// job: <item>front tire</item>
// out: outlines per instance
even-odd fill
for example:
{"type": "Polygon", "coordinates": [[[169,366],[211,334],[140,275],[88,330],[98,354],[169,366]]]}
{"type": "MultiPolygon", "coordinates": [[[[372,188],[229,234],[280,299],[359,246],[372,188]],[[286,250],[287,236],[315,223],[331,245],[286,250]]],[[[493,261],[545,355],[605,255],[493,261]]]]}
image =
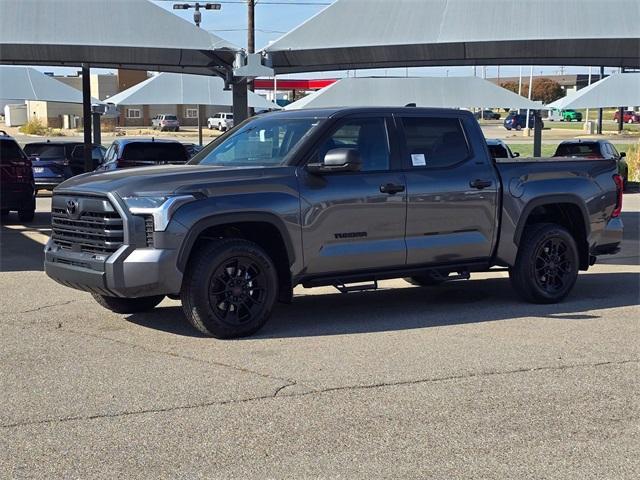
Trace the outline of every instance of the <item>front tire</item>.
{"type": "Polygon", "coordinates": [[[532,225],[526,228],[523,234],[515,264],[509,271],[510,280],[515,290],[520,297],[528,302],[545,304],[556,303],[562,300],[570,293],[577,279],[579,266],[579,259],[578,250],[575,240],[565,228],[555,224],[546,223],[532,225]]]}
{"type": "Polygon", "coordinates": [[[151,310],[157,306],[164,298],[162,295],[136,298],[125,298],[105,296],[97,294],[92,294],[95,301],[103,307],[115,313],[122,314],[130,314],[143,312],[151,310]]]}
{"type": "Polygon", "coordinates": [[[254,243],[246,240],[229,238],[218,240],[207,244],[198,249],[191,257],[185,273],[181,297],[184,312],[187,319],[195,328],[206,335],[221,339],[234,338],[251,335],[260,329],[268,321],[272,309],[278,295],[278,280],[275,266],[264,250],[254,243]]]}

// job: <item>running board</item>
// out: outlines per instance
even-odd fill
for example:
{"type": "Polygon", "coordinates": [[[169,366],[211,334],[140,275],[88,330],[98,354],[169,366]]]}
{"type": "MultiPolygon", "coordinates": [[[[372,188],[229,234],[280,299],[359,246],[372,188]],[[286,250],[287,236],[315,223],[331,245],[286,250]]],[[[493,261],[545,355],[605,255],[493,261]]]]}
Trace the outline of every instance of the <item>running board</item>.
{"type": "Polygon", "coordinates": [[[463,271],[461,272],[457,272],[457,274],[453,275],[449,275],[445,277],[438,274],[443,281],[463,280],[467,280],[471,277],[469,271],[463,271]]]}
{"type": "Polygon", "coordinates": [[[333,286],[341,293],[345,294],[355,292],[359,292],[375,290],[378,288],[378,284],[377,280],[372,281],[374,282],[363,284],[358,284],[349,286],[342,283],[334,283],[333,286]]]}

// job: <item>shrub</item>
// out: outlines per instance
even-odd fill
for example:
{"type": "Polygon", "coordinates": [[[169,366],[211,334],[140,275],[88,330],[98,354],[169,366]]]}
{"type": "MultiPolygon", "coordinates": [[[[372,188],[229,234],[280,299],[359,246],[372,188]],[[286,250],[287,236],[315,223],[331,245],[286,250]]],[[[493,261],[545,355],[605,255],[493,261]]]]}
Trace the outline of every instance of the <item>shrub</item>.
{"type": "Polygon", "coordinates": [[[37,135],[46,135],[47,129],[39,119],[36,118],[29,121],[25,124],[20,127],[19,131],[26,134],[37,135]]]}
{"type": "Polygon", "coordinates": [[[640,143],[637,143],[627,150],[626,157],[629,169],[629,181],[640,182],[640,143]]]}

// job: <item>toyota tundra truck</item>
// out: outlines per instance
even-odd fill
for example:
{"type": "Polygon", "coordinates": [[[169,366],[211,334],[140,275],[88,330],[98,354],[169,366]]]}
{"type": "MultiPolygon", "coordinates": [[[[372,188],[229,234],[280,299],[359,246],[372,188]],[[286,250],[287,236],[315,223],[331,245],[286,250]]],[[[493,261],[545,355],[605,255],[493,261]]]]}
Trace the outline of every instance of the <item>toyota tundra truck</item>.
{"type": "Polygon", "coordinates": [[[622,182],[613,159],[492,159],[478,122],[465,110],[406,108],[345,108],[284,111],[251,118],[215,140],[185,165],[169,165],[81,175],[69,179],[54,190],[52,200],[52,233],[45,249],[45,271],[52,278],[69,287],[90,292],[101,306],[122,314],[151,310],[167,296],[181,301],[186,319],[199,331],[217,338],[243,337],[259,330],[267,322],[276,301],[291,302],[294,287],[336,286],[342,293],[376,288],[378,280],[402,277],[417,286],[431,286],[491,270],[508,270],[514,290],[527,302],[550,303],[562,301],[574,287],[579,270],[587,270],[599,256],[618,252],[622,237],[622,182]]]}

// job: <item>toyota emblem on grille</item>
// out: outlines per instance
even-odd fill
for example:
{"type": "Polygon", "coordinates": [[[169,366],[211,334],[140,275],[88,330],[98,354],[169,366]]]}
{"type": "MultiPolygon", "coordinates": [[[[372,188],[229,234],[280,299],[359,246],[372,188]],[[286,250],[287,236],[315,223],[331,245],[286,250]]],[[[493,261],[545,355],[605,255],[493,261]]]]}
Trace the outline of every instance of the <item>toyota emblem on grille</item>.
{"type": "Polygon", "coordinates": [[[72,216],[75,215],[78,211],[79,205],[78,201],[70,199],[66,203],[66,213],[72,216]]]}

